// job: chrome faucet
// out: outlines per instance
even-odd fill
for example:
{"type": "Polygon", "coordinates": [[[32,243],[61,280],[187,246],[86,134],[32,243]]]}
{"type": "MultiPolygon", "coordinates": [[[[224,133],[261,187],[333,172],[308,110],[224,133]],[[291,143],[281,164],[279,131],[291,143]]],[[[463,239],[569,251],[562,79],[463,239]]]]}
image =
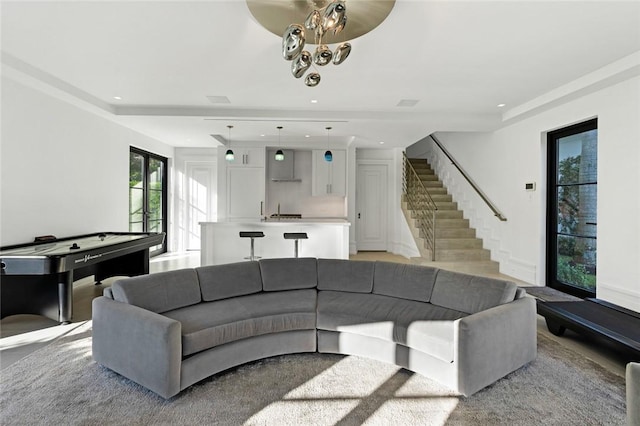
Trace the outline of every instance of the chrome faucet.
{"type": "Polygon", "coordinates": [[[280,203],[278,203],[277,208],[277,215],[279,221],[280,219],[280,203]]]}

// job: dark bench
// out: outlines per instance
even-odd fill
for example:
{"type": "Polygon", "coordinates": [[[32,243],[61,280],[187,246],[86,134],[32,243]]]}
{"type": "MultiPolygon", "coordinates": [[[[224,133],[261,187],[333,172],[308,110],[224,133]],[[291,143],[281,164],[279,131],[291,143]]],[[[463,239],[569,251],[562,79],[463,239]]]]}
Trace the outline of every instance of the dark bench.
{"type": "Polygon", "coordinates": [[[640,360],[640,314],[617,305],[595,298],[588,298],[578,301],[549,301],[537,300],[537,313],[545,318],[548,329],[554,335],[561,336],[567,328],[581,334],[594,338],[604,339],[614,347],[633,359],[640,360]]]}

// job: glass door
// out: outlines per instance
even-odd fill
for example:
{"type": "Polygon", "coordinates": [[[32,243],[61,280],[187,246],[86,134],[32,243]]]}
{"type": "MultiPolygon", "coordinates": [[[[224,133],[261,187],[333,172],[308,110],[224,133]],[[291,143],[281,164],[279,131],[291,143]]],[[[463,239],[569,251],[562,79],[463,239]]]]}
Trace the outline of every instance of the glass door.
{"type": "MultiPolygon", "coordinates": [[[[132,147],[130,153],[129,216],[129,231],[134,232],[167,232],[167,159],[132,147]]],[[[154,255],[166,252],[166,237],[165,242],[161,245],[150,248],[150,254],[154,255]]]]}
{"type": "Polygon", "coordinates": [[[548,213],[547,236],[547,285],[578,297],[595,297],[596,289],[597,217],[597,118],[589,121],[553,132],[548,133],[548,213]]]}

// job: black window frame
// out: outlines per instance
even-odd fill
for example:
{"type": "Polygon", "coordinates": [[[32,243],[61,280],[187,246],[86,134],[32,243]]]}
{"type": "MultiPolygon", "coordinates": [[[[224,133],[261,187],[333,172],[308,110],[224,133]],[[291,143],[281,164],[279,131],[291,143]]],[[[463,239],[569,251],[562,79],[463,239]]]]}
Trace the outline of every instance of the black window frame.
{"type": "MultiPolygon", "coordinates": [[[[165,234],[165,238],[160,249],[150,251],[150,256],[156,256],[167,252],[168,230],[168,220],[167,216],[168,212],[168,158],[162,156],[130,145],[130,150],[129,155],[134,154],[140,155],[144,158],[143,185],[145,189],[143,192],[143,204],[148,207],[149,175],[149,168],[150,160],[153,159],[163,163],[162,186],[162,230],[165,234]]],[[[143,232],[149,232],[148,227],[148,217],[145,211],[143,223],[143,232]]],[[[129,216],[129,224],[131,224],[129,216]]]]}
{"type": "MultiPolygon", "coordinates": [[[[558,249],[557,241],[558,229],[558,197],[557,193],[558,181],[558,149],[557,142],[559,139],[593,130],[598,130],[598,117],[553,131],[547,133],[547,202],[546,249],[546,285],[557,290],[582,298],[592,297],[596,297],[596,293],[574,286],[563,283],[557,280],[557,267],[558,261],[557,257],[558,249]]],[[[597,184],[597,180],[589,184],[597,184]]],[[[597,236],[592,238],[597,240],[597,236]]]]}

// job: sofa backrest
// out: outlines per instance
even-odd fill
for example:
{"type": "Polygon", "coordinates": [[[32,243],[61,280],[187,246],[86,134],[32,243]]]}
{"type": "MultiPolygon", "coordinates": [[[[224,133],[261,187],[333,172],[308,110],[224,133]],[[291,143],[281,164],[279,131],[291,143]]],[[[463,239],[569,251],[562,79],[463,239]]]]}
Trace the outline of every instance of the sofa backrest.
{"type": "Polygon", "coordinates": [[[373,289],[374,273],[375,262],[367,261],[357,261],[334,259],[318,259],[317,264],[318,284],[317,286],[318,290],[325,290],[342,291],[360,293],[371,293],[373,289]]]}
{"type": "Polygon", "coordinates": [[[114,300],[123,302],[143,308],[157,313],[161,313],[171,310],[199,303],[202,299],[197,275],[195,269],[182,269],[133,277],[115,281],[111,288],[114,300]]]}
{"type": "Polygon", "coordinates": [[[450,271],[440,270],[437,275],[430,303],[443,307],[471,314],[479,312],[515,300],[517,285],[513,282],[464,274],[450,271]]]}
{"type": "Polygon", "coordinates": [[[262,289],[265,291],[276,291],[298,289],[316,288],[317,284],[317,260],[314,258],[282,258],[280,259],[263,259],[258,262],[259,263],[262,279],[262,289]]]}
{"type": "Polygon", "coordinates": [[[438,269],[425,266],[376,261],[374,271],[373,293],[383,295],[424,302],[430,302],[432,292],[438,269]]]}
{"type": "Polygon", "coordinates": [[[256,293],[262,291],[262,282],[260,268],[258,262],[247,261],[235,263],[200,267],[196,269],[201,291],[203,301],[212,301],[256,293]]]}

